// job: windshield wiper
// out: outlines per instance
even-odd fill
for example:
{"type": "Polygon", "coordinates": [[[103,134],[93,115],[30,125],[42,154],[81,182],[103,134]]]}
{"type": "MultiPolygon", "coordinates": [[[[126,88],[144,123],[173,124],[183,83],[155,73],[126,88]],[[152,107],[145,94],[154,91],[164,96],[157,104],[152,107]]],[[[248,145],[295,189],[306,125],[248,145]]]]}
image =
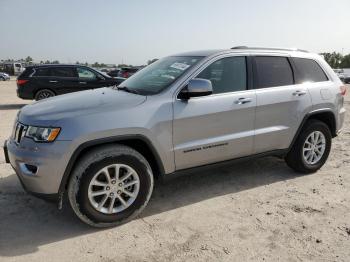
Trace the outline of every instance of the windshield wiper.
{"type": "Polygon", "coordinates": [[[140,94],[137,90],[131,89],[125,86],[117,86],[117,89],[120,90],[135,94],[140,94]]]}

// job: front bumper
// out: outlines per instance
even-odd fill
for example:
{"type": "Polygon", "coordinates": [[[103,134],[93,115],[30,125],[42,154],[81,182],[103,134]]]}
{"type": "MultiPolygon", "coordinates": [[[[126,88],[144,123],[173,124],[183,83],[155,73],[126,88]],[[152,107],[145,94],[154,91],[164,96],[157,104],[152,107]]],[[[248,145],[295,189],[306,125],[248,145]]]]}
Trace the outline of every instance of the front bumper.
{"type": "Polygon", "coordinates": [[[4,150],[5,158],[6,162],[11,164],[17,175],[24,189],[34,195],[43,198],[53,200],[57,200],[60,185],[65,168],[68,161],[65,153],[69,147],[69,141],[57,141],[53,143],[36,143],[32,140],[28,138],[23,138],[19,145],[12,139],[5,141],[4,150]]]}

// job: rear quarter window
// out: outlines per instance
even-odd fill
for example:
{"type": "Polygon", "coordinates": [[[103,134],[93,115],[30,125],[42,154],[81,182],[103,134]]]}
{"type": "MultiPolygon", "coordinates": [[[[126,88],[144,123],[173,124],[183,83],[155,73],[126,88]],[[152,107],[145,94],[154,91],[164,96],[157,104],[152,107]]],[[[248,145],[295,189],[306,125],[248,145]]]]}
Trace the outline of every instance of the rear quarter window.
{"type": "Polygon", "coordinates": [[[298,84],[306,82],[317,82],[328,81],[328,78],[323,70],[317,62],[311,59],[301,58],[292,58],[296,68],[296,73],[295,71],[296,79],[296,83],[298,84]]]}
{"type": "Polygon", "coordinates": [[[19,77],[22,78],[26,78],[30,76],[33,72],[33,68],[26,68],[23,72],[19,77]]]}

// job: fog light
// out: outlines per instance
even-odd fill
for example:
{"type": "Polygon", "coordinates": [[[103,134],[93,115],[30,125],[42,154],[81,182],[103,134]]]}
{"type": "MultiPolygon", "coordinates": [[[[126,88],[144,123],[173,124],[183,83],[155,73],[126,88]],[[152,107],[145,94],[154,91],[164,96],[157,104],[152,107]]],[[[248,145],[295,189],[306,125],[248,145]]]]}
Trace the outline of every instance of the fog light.
{"type": "Polygon", "coordinates": [[[35,174],[37,171],[37,167],[33,165],[25,164],[26,168],[31,172],[35,174]]]}
{"type": "Polygon", "coordinates": [[[34,165],[22,163],[19,163],[19,167],[20,167],[22,173],[28,176],[33,176],[37,173],[38,167],[34,165]]]}

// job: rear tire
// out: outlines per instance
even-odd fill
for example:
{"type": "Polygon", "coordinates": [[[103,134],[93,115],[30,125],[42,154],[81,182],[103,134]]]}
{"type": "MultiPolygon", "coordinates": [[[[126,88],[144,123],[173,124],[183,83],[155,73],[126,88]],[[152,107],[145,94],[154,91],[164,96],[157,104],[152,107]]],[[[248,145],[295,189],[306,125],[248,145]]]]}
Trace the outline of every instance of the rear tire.
{"type": "Polygon", "coordinates": [[[55,96],[55,93],[52,91],[48,89],[44,89],[37,91],[37,92],[35,96],[35,100],[37,101],[51,97],[55,96]]]}
{"type": "Polygon", "coordinates": [[[325,123],[318,120],[308,120],[296,140],[290,151],[285,158],[287,165],[297,172],[304,173],[311,173],[315,172],[323,166],[327,159],[329,155],[331,147],[332,140],[332,136],[329,127],[325,123]]]}
{"type": "Polygon", "coordinates": [[[140,153],[129,147],[122,145],[109,145],[94,149],[90,152],[83,156],[76,166],[71,176],[68,187],[68,198],[72,208],[77,216],[85,223],[94,227],[109,227],[122,224],[132,219],[140,213],[146,206],[151,196],[153,189],[153,176],[151,168],[147,161],[140,153]]]}
{"type": "Polygon", "coordinates": [[[5,81],[7,80],[3,77],[0,77],[0,81],[5,81]]]}

